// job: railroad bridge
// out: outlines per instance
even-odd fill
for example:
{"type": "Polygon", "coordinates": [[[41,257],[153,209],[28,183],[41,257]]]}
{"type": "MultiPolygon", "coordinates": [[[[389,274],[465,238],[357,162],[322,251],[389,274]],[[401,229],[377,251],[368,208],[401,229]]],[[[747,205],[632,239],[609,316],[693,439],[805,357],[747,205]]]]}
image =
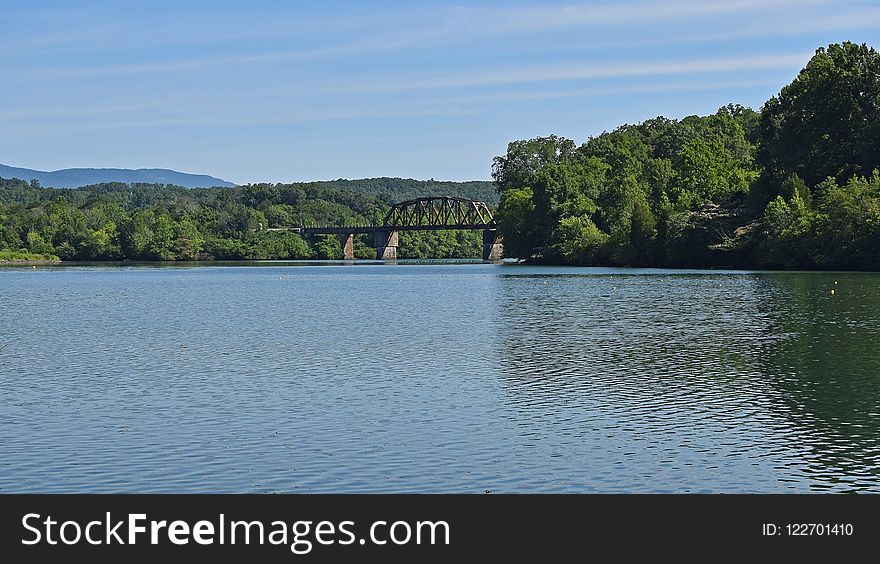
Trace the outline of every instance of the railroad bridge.
{"type": "Polygon", "coordinates": [[[378,260],[396,260],[399,235],[399,231],[434,230],[452,230],[463,229],[483,231],[483,259],[487,261],[496,261],[502,259],[503,247],[493,214],[485,203],[458,197],[442,196],[438,197],[425,197],[401,202],[393,205],[380,225],[316,226],[303,226],[292,229],[305,235],[334,234],[339,236],[345,260],[354,260],[353,235],[363,233],[372,234],[378,260]]]}

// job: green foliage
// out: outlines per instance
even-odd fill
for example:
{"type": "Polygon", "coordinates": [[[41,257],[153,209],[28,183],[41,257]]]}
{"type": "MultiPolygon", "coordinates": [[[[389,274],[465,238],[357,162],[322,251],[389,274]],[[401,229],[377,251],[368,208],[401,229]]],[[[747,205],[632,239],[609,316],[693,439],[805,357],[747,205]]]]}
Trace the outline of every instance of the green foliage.
{"type": "Polygon", "coordinates": [[[318,235],[315,247],[315,255],[317,259],[332,260],[338,260],[343,258],[343,255],[339,238],[337,235],[318,235]]]}
{"type": "Polygon", "coordinates": [[[636,200],[633,205],[628,242],[631,247],[631,255],[628,261],[637,264],[647,264],[651,262],[651,258],[657,250],[656,242],[657,236],[657,219],[645,200],[636,200]]]}
{"type": "Polygon", "coordinates": [[[496,216],[504,242],[505,254],[514,257],[529,258],[533,256],[537,240],[532,232],[536,221],[533,190],[529,187],[507,189],[503,194],[496,216]]]}
{"type": "Polygon", "coordinates": [[[819,265],[859,269],[877,269],[880,264],[880,171],[875,169],[869,178],[855,176],[842,186],[832,184],[823,191],[818,203],[817,224],[816,230],[818,251],[817,257],[819,265]]]}
{"type": "Polygon", "coordinates": [[[764,214],[766,237],[762,244],[761,262],[773,266],[815,268],[876,269],[880,261],[880,173],[876,169],[870,178],[855,176],[841,187],[833,178],[823,182],[817,196],[817,209],[812,209],[802,196],[802,190],[796,190],[788,200],[779,195],[768,204],[764,214]]]}
{"type": "Polygon", "coordinates": [[[681,231],[690,228],[689,219],[707,205],[744,196],[758,175],[753,147],[746,137],[746,128],[754,129],[758,114],[740,106],[727,106],[711,117],[690,116],[680,121],[659,117],[634,126],[628,125],[590,139],[575,149],[572,142],[554,137],[510,143],[508,156],[495,158],[495,179],[502,196],[498,214],[507,256],[576,264],[661,264],[671,261],[666,252],[671,239],[689,246],[692,237],[681,237],[681,231]]]}
{"type": "Polygon", "coordinates": [[[10,262],[14,263],[19,262],[56,262],[60,260],[59,257],[52,255],[48,255],[24,251],[12,251],[0,250],[0,263],[6,262],[10,262]]]}
{"type": "Polygon", "coordinates": [[[502,197],[497,214],[507,256],[554,263],[674,266],[751,266],[880,269],[880,183],[876,171],[880,166],[880,54],[864,45],[842,43],[819,49],[795,80],[765,105],[760,114],[737,104],[726,105],[710,116],[688,116],[680,120],[659,117],[634,125],[625,125],[587,140],[578,148],[569,140],[552,136],[510,143],[507,154],[494,159],[493,178],[502,197]]]}
{"type": "Polygon", "coordinates": [[[794,81],[764,105],[760,119],[761,160],[770,173],[778,175],[798,174],[810,187],[831,176],[846,181],[854,175],[867,176],[877,167],[880,156],[880,54],[868,46],[845,42],[819,49],[794,81]]]}
{"type": "Polygon", "coordinates": [[[547,137],[524,141],[516,141],[509,144],[506,155],[495,157],[492,168],[492,176],[497,188],[502,194],[508,189],[525,187],[531,185],[537,172],[547,165],[568,160],[574,152],[575,146],[574,141],[552,135],[547,137]]]}
{"type": "Polygon", "coordinates": [[[767,227],[767,235],[762,244],[761,262],[771,266],[792,267],[805,266],[809,261],[809,253],[804,252],[807,248],[806,239],[814,237],[816,216],[810,212],[799,192],[795,191],[787,202],[781,195],[769,203],[764,213],[764,220],[767,227]]]}
{"type": "Polygon", "coordinates": [[[561,255],[566,262],[578,264],[603,264],[609,259],[607,244],[609,240],[609,235],[600,230],[588,216],[570,216],[561,220],[556,232],[557,241],[554,246],[555,250],[561,255]]]}
{"type": "MultiPolygon", "coordinates": [[[[333,188],[334,183],[251,185],[230,189],[189,190],[171,186],[111,184],[61,190],[42,188],[20,180],[0,180],[0,250],[57,255],[66,260],[204,260],[342,258],[338,237],[320,237],[310,242],[284,228],[299,225],[341,225],[381,223],[390,206],[383,198],[333,188]]],[[[480,232],[403,235],[401,256],[451,258],[481,256],[480,232]]],[[[459,183],[402,183],[366,184],[377,189],[380,185],[403,190],[407,186],[436,185],[438,190],[454,189],[459,183]]],[[[375,251],[362,235],[355,238],[355,253],[358,258],[375,258],[375,251]]],[[[354,181],[339,181],[361,190],[365,186],[354,181]]]]}
{"type": "Polygon", "coordinates": [[[800,177],[795,174],[792,174],[783,181],[781,194],[786,198],[792,198],[796,196],[802,200],[805,206],[809,208],[812,207],[812,193],[807,185],[800,177]]]}
{"type": "Polygon", "coordinates": [[[399,231],[399,238],[398,257],[404,259],[443,258],[482,258],[482,232],[474,230],[449,230],[447,231],[399,231]]]}
{"type": "Polygon", "coordinates": [[[675,198],[683,208],[692,208],[721,199],[732,194],[747,192],[757,175],[756,171],[750,166],[736,159],[720,140],[708,141],[699,138],[685,144],[677,155],[675,186],[675,198]]]}
{"type": "Polygon", "coordinates": [[[429,180],[425,181],[397,178],[382,177],[378,178],[351,180],[343,179],[302,184],[302,186],[310,186],[333,190],[360,194],[389,203],[393,203],[426,196],[456,196],[479,201],[483,201],[491,205],[498,205],[498,195],[491,182],[485,181],[454,182],[429,180]]]}

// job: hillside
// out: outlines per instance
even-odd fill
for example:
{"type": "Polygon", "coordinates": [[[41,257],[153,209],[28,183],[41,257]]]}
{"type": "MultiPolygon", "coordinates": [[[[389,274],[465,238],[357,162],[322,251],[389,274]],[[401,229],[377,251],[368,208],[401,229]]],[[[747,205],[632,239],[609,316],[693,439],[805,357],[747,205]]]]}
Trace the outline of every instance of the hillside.
{"type": "MultiPolygon", "coordinates": [[[[143,185],[169,185],[188,188],[235,187],[233,183],[212,176],[183,173],[166,169],[114,169],[74,168],[48,172],[8,166],[0,164],[0,179],[17,179],[26,181],[37,180],[42,187],[64,189],[116,184],[143,185]]],[[[500,197],[491,181],[453,182],[449,181],[419,180],[390,177],[380,177],[353,180],[343,179],[308,182],[295,182],[278,186],[318,187],[349,191],[383,199],[393,202],[424,196],[435,196],[450,195],[483,201],[496,206],[500,197]]]]}
{"type": "Polygon", "coordinates": [[[459,182],[428,180],[424,181],[411,179],[384,177],[353,180],[340,179],[331,181],[320,181],[306,184],[318,185],[324,187],[350,191],[377,197],[383,197],[388,200],[395,202],[422,196],[438,196],[449,195],[487,202],[491,205],[498,205],[499,195],[492,181],[475,181],[459,182]]]}
{"type": "Polygon", "coordinates": [[[9,166],[0,164],[0,177],[9,179],[16,178],[27,181],[36,180],[43,186],[61,188],[74,188],[82,186],[114,182],[129,183],[171,184],[188,188],[211,187],[232,187],[234,184],[212,176],[184,173],[167,169],[128,169],[106,168],[75,168],[58,170],[49,172],[9,166]]]}

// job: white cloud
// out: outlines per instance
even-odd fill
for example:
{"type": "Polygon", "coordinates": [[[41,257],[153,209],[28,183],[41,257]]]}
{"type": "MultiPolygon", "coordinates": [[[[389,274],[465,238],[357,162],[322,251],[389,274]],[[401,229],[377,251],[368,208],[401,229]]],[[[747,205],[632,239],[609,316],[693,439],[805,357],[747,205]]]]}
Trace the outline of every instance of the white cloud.
{"type": "MultiPolygon", "coordinates": [[[[624,2],[589,5],[576,4],[539,7],[497,7],[421,8],[330,19],[316,19],[309,22],[313,30],[325,30],[326,42],[308,47],[267,50],[257,48],[247,40],[262,37],[298,39],[302,37],[302,21],[291,27],[288,22],[264,21],[269,30],[259,37],[248,31],[238,39],[236,34],[220,35],[215,32],[181,38],[187,43],[216,42],[221,36],[227,45],[237,40],[241,43],[240,52],[218,56],[172,60],[154,57],[146,62],[126,64],[103,64],[99,61],[87,66],[39,67],[25,72],[6,70],[8,80],[14,81],[93,78],[191,72],[251,65],[304,61],[327,57],[426,49],[525,33],[547,33],[574,29],[597,30],[619,27],[625,30],[620,43],[631,45],[690,43],[715,43],[737,38],[869,28],[880,24],[880,9],[865,7],[861,2],[820,0],[739,0],[723,2],[689,1],[654,1],[624,2]],[[706,34],[664,35],[663,25],[707,19],[706,34]],[[639,35],[644,30],[651,30],[651,36],[640,40],[639,35]],[[729,20],[730,28],[716,29],[729,20]]],[[[129,46],[123,31],[117,31],[113,41],[116,49],[132,49],[148,53],[157,46],[170,44],[167,37],[151,38],[150,34],[134,33],[137,41],[129,46]]],[[[54,30],[43,38],[54,45],[81,43],[82,35],[93,30],[65,29],[62,33],[54,30]]],[[[10,61],[17,61],[29,49],[15,43],[21,38],[7,39],[10,61]]],[[[593,47],[610,46],[608,38],[585,42],[593,47]]],[[[95,41],[92,51],[106,51],[106,41],[95,41]]],[[[112,28],[126,29],[111,21],[112,28]]],[[[39,42],[40,36],[27,38],[39,42]]]]}
{"type": "Polygon", "coordinates": [[[633,62],[608,63],[589,65],[572,64],[564,65],[547,65],[496,70],[473,70],[462,73],[431,77],[415,77],[407,79],[388,80],[344,86],[340,89],[355,91],[477,87],[540,82],[614,78],[648,77],[652,76],[780,69],[788,69],[802,65],[811,57],[810,53],[803,54],[767,55],[705,59],[685,61],[633,62]]]}
{"type": "Polygon", "coordinates": [[[828,1],[816,0],[745,0],[717,2],[705,1],[659,1],[619,2],[595,5],[575,5],[545,6],[538,8],[485,9],[481,8],[462,10],[456,22],[458,31],[469,28],[480,33],[515,33],[535,31],[547,31],[573,27],[588,28],[661,22],[669,20],[678,21],[724,15],[744,15],[754,13],[764,14],[781,10],[798,9],[803,10],[806,6],[823,4],[828,5],[828,1]]]}
{"type": "MultiPolygon", "coordinates": [[[[77,131],[137,128],[158,128],[202,126],[211,127],[246,127],[288,125],[311,122],[411,118],[441,116],[445,117],[471,115],[478,112],[474,110],[441,107],[431,108],[329,108],[300,111],[257,110],[247,113],[232,114],[217,108],[208,108],[204,112],[190,111],[178,115],[157,111],[152,115],[137,119],[121,119],[112,117],[64,124],[64,130],[68,133],[77,131]]],[[[10,127],[7,132],[22,133],[40,131],[50,132],[56,130],[58,125],[53,119],[42,124],[32,120],[20,126],[20,131],[10,127]]]]}
{"type": "Polygon", "coordinates": [[[556,89],[536,91],[516,92],[494,92],[481,95],[467,95],[450,98],[446,101],[460,103],[541,100],[545,99],[598,97],[619,94],[631,94],[673,92],[689,92],[715,90],[729,90],[759,86],[773,89],[781,86],[782,81],[772,80],[712,81],[689,81],[677,80],[673,82],[654,84],[617,86],[611,87],[595,87],[575,89],[556,89]]]}

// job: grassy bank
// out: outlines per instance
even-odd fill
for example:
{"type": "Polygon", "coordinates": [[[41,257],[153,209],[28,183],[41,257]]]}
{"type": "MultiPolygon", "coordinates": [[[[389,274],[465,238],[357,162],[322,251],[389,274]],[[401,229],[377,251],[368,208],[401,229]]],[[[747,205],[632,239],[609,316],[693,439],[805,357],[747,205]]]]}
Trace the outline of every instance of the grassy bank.
{"type": "Polygon", "coordinates": [[[7,263],[18,264],[41,263],[51,263],[60,262],[59,256],[42,254],[37,253],[13,251],[4,251],[0,250],[0,264],[7,263]]]}

